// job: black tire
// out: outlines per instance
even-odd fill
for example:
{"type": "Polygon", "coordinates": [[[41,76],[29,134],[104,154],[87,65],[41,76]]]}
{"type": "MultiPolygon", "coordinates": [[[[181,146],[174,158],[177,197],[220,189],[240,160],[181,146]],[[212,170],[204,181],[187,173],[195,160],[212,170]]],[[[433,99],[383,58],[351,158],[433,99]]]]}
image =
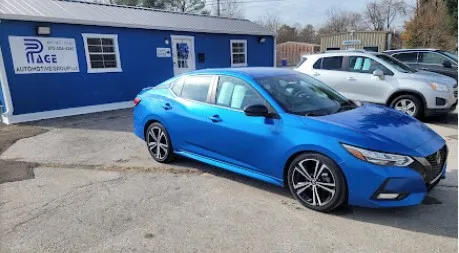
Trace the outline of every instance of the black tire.
{"type": "Polygon", "coordinates": [[[343,204],[347,198],[347,188],[345,178],[341,170],[332,159],[320,154],[314,153],[303,153],[296,157],[289,166],[287,179],[289,188],[293,196],[304,206],[313,210],[324,212],[329,212],[343,204]],[[306,170],[310,176],[315,176],[309,172],[313,172],[317,165],[311,163],[315,160],[319,162],[319,167],[316,179],[308,182],[312,185],[308,186],[306,185],[308,181],[298,170],[301,170],[300,163],[306,170]],[[305,182],[303,185],[297,182],[302,180],[301,176],[305,182]],[[326,200],[327,201],[316,201],[312,198],[326,200]],[[324,190],[324,183],[329,185],[325,187],[329,189],[329,190],[324,190]],[[317,195],[313,196],[315,187],[317,195]],[[334,193],[333,194],[328,191],[334,189],[334,193]],[[325,169],[321,170],[322,165],[325,165],[325,169]],[[333,183],[334,187],[329,186],[333,183]]]}
{"type": "MultiPolygon", "coordinates": [[[[171,140],[167,131],[163,126],[163,125],[158,122],[153,122],[155,123],[150,124],[145,134],[145,138],[147,146],[148,151],[155,161],[162,163],[169,163],[173,161],[175,157],[171,140]],[[160,145],[154,145],[155,141],[155,138],[153,138],[152,134],[159,135],[160,139],[160,145]],[[161,145],[166,143],[167,147],[163,145],[161,145]],[[160,154],[158,157],[158,150],[160,154]]],[[[155,137],[158,138],[158,136],[155,137]]]]}
{"type": "Polygon", "coordinates": [[[410,101],[415,105],[416,109],[416,110],[413,115],[408,114],[410,113],[405,113],[407,114],[414,117],[414,118],[421,119],[424,115],[424,107],[422,101],[416,96],[407,94],[405,95],[401,95],[393,99],[390,104],[390,107],[396,110],[401,111],[396,108],[396,105],[403,100],[410,101]]]}

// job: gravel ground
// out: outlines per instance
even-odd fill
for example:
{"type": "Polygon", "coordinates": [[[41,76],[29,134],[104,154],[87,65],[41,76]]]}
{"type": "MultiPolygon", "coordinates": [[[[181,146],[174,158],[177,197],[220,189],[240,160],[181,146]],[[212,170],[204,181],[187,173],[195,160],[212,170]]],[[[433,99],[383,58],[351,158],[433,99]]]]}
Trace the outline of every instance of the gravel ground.
{"type": "MultiPolygon", "coordinates": [[[[0,122],[0,155],[12,145],[19,140],[32,137],[46,132],[47,130],[39,127],[29,126],[9,125],[5,125],[0,122]]],[[[0,160],[0,184],[7,182],[12,182],[20,180],[32,179],[34,176],[33,168],[38,167],[38,164],[34,162],[30,162],[7,160],[9,161],[0,160]]]]}

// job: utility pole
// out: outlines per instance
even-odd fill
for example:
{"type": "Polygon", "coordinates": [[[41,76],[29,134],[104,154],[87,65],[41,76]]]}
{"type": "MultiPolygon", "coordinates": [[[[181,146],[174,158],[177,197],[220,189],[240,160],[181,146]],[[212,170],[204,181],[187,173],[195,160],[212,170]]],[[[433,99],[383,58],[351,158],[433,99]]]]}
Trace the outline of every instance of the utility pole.
{"type": "Polygon", "coordinates": [[[217,16],[220,16],[220,0],[217,0],[217,16]]]}

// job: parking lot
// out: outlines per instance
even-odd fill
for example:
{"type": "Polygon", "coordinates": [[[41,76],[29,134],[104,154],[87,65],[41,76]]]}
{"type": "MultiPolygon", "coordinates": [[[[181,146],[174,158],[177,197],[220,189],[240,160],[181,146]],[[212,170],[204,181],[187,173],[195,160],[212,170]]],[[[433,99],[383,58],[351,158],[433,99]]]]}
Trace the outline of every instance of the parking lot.
{"type": "Polygon", "coordinates": [[[447,176],[428,196],[422,205],[416,207],[380,210],[352,207],[347,207],[330,214],[314,212],[303,207],[284,189],[182,158],[172,165],[159,165],[149,156],[144,143],[132,134],[132,118],[130,110],[117,111],[49,120],[18,126],[0,126],[0,211],[0,252],[301,252],[458,252],[457,226],[458,222],[457,153],[457,112],[447,116],[426,119],[426,123],[446,140],[450,149],[447,176]]]}

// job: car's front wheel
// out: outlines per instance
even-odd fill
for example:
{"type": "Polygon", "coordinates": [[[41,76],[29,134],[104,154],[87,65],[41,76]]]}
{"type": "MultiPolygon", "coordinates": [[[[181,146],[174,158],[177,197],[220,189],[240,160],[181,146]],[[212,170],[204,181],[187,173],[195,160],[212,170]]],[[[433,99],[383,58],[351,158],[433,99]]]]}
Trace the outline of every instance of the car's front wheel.
{"type": "Polygon", "coordinates": [[[391,102],[390,107],[396,110],[404,113],[410,116],[417,118],[421,118],[423,114],[423,109],[421,101],[416,96],[410,95],[402,95],[397,97],[391,102]]]}
{"type": "Polygon", "coordinates": [[[172,145],[170,138],[167,131],[162,124],[157,122],[150,124],[147,130],[146,135],[146,141],[149,152],[152,157],[158,162],[163,163],[167,163],[173,161],[174,157],[172,145]]]}
{"type": "Polygon", "coordinates": [[[334,161],[327,157],[320,154],[312,153],[304,153],[295,158],[289,166],[288,175],[288,186],[294,197],[303,205],[311,209],[324,212],[327,212],[332,210],[343,204],[346,199],[347,190],[344,176],[339,168],[334,161]]]}

